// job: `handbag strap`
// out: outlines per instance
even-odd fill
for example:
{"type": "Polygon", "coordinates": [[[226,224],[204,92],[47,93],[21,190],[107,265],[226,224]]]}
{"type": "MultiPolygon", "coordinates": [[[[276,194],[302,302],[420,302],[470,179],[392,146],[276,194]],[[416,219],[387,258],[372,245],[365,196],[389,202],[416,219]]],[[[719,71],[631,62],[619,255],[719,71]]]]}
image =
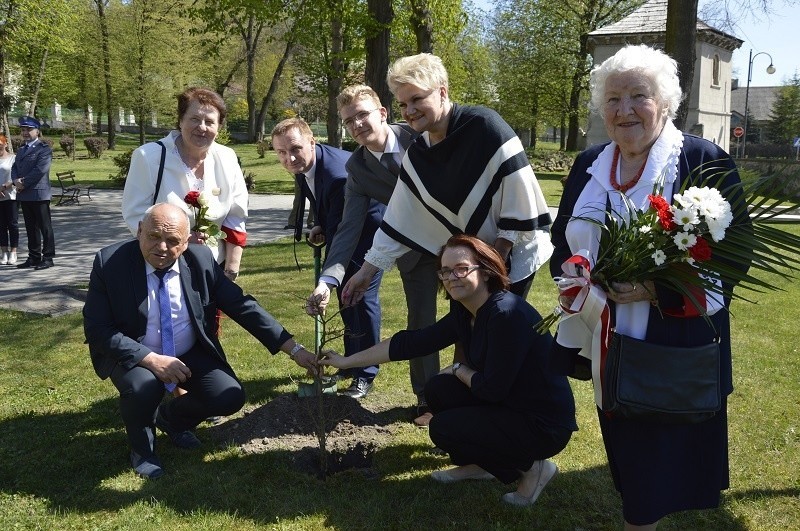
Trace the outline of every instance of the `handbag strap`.
{"type": "Polygon", "coordinates": [[[155,142],[160,145],[162,149],[161,151],[160,162],[159,167],[155,189],[153,197],[153,205],[157,204],[156,203],[162,181],[165,163],[165,159],[167,150],[164,144],[160,140],[155,142]]]}

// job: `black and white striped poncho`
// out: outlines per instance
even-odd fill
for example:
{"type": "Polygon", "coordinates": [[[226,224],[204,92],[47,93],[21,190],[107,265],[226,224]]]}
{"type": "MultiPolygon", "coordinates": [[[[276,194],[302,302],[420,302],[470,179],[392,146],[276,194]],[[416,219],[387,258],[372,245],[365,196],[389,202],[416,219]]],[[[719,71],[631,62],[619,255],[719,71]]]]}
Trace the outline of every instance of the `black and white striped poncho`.
{"type": "Polygon", "coordinates": [[[399,179],[390,200],[380,228],[375,235],[373,246],[365,257],[367,261],[382,269],[390,269],[396,260],[410,248],[436,256],[451,235],[459,233],[472,234],[493,245],[498,236],[512,241],[510,278],[513,283],[526,278],[547,260],[552,252],[549,236],[550,216],[546,202],[519,139],[509,125],[494,111],[486,108],[454,104],[446,138],[431,147],[422,135],[407,149],[399,179]]]}

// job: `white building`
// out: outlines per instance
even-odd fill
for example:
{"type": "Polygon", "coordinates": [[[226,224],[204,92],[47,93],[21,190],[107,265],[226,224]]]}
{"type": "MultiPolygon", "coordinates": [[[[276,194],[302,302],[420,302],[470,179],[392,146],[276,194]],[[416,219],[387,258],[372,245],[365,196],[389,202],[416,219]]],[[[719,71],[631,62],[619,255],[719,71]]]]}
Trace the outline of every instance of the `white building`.
{"type": "MultiPolygon", "coordinates": [[[[743,41],[714,28],[698,19],[697,26],[695,70],[691,93],[688,97],[688,110],[685,131],[712,141],[727,151],[729,144],[731,109],[732,67],[731,60],[733,51],[741,46],[743,41]]],[[[625,18],[613,24],[596,30],[588,34],[588,45],[594,64],[598,65],[628,44],[643,44],[664,49],[668,0],[651,0],[625,18]]],[[[592,112],[587,130],[587,146],[609,141],[601,116],[592,112]]]]}

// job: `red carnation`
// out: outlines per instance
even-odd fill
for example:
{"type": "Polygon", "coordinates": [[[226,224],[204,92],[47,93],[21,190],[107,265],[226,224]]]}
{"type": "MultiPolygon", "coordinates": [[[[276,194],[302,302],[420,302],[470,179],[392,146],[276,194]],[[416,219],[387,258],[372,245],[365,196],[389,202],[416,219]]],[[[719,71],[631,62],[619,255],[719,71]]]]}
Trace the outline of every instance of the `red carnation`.
{"type": "Polygon", "coordinates": [[[184,200],[187,204],[196,208],[201,208],[199,201],[200,191],[189,191],[184,198],[184,200]]]}
{"type": "Polygon", "coordinates": [[[712,255],[711,249],[708,243],[705,239],[701,237],[697,237],[695,245],[688,249],[690,256],[696,261],[706,261],[710,259],[712,255]]]}
{"type": "Polygon", "coordinates": [[[670,206],[662,196],[650,194],[652,195],[648,195],[651,205],[657,212],[659,222],[665,231],[669,232],[677,228],[677,226],[673,220],[673,214],[670,209],[670,206]]]}

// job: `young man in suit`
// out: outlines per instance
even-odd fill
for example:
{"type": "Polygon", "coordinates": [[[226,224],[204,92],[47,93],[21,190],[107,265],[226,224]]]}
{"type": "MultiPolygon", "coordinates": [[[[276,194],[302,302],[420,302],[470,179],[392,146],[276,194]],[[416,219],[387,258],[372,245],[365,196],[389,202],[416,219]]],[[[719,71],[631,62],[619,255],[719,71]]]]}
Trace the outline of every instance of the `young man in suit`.
{"type": "MultiPolygon", "coordinates": [[[[345,201],[344,190],[347,179],[346,163],[352,153],[315,142],[312,131],[306,122],[299,117],[282,121],[272,130],[272,144],[281,163],[287,171],[295,175],[296,182],[301,188],[301,207],[309,198],[315,217],[316,225],[312,228],[309,238],[313,244],[326,244],[326,256],[323,267],[328,268],[330,251],[339,237],[338,228],[343,215],[345,201]]],[[[342,319],[347,330],[344,340],[345,355],[349,355],[373,346],[380,341],[380,325],[381,313],[378,291],[380,283],[379,277],[365,292],[364,302],[352,307],[340,307],[342,319]]],[[[380,224],[385,207],[372,200],[366,206],[362,223],[355,236],[355,251],[342,266],[342,273],[347,280],[360,268],[364,255],[371,245],[374,234],[380,224]]],[[[356,398],[363,398],[370,390],[378,369],[377,365],[355,369],[352,373],[352,383],[342,394],[356,398]]],[[[300,241],[304,208],[300,208],[295,225],[295,239],[300,241]]]]}
{"type": "Polygon", "coordinates": [[[16,198],[20,205],[25,223],[28,249],[28,258],[16,267],[22,269],[33,268],[37,270],[46,269],[54,265],[55,245],[50,212],[50,201],[52,196],[49,172],[52,160],[52,149],[40,139],[40,122],[31,116],[22,116],[19,120],[20,130],[24,143],[19,149],[11,169],[11,177],[17,189],[16,198]]]}
{"type": "MultiPolygon", "coordinates": [[[[381,104],[379,97],[372,88],[364,85],[354,85],[345,88],[337,98],[339,114],[347,131],[360,145],[350,157],[346,165],[348,177],[345,187],[344,215],[338,229],[337,238],[329,248],[326,263],[318,285],[309,298],[307,311],[313,315],[318,304],[323,309],[329,300],[331,287],[344,286],[344,271],[352,258],[363,259],[363,254],[354,254],[371,200],[387,205],[397,181],[403,156],[415,133],[408,125],[387,124],[387,111],[381,104]]],[[[436,274],[436,257],[410,251],[397,261],[406,297],[408,312],[408,330],[427,327],[436,321],[436,297],[438,286],[436,274]]],[[[410,378],[413,390],[418,399],[416,423],[424,425],[429,418],[424,397],[424,386],[428,380],[440,371],[439,352],[433,352],[428,355],[410,360],[410,378]]]]}
{"type": "Polygon", "coordinates": [[[297,364],[311,371],[315,371],[315,358],[251,297],[227,277],[205,245],[188,245],[189,219],[178,206],[160,203],[149,208],[140,222],[136,240],[119,243],[100,250],[95,257],[83,312],[85,334],[95,372],[101,379],[110,378],[120,394],[120,408],[129,441],[131,465],[139,476],[156,479],[165,473],[155,452],[155,427],[166,433],[177,447],[188,449],[197,448],[201,443],[192,430],[208,416],[232,415],[244,405],[244,392],[227,360],[217,335],[216,316],[218,308],[249,332],[274,354],[279,350],[288,353],[297,364]],[[186,392],[161,405],[166,390],[172,393],[177,385],[186,392]]]}

